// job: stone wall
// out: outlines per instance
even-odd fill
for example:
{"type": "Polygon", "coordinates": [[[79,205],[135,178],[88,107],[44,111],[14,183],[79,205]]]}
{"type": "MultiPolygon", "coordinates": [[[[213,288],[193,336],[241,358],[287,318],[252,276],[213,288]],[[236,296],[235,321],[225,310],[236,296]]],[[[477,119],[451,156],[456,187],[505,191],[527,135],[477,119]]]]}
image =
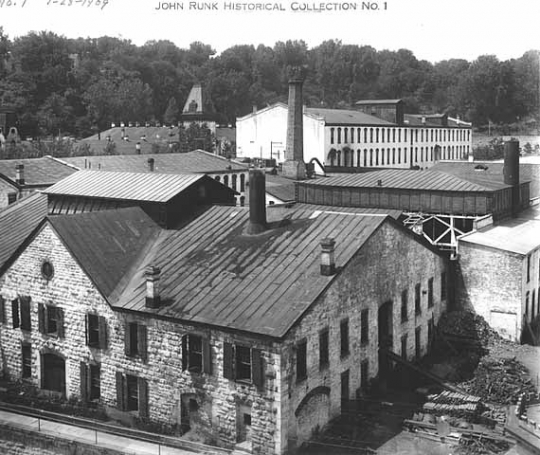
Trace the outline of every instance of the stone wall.
{"type": "Polygon", "coordinates": [[[108,407],[111,415],[128,420],[137,417],[137,412],[126,413],[117,411],[116,372],[144,378],[148,386],[148,416],[151,421],[170,426],[180,425],[180,402],[183,394],[192,394],[197,401],[198,417],[193,423],[200,426],[198,430],[203,442],[231,446],[237,441],[237,410],[239,406],[251,407],[251,423],[254,453],[274,453],[279,436],[276,416],[279,412],[279,351],[273,343],[208,328],[181,324],[173,321],[150,318],[142,314],[123,313],[113,310],[79,266],[50,227],[46,225],[0,280],[0,293],[5,299],[5,322],[0,329],[0,342],[2,347],[4,372],[10,379],[20,379],[22,372],[21,342],[31,343],[32,352],[32,369],[30,381],[41,387],[41,353],[52,352],[65,359],[66,396],[81,397],[80,362],[101,364],[101,403],[108,407]],[[223,342],[236,343],[261,350],[264,373],[264,385],[258,388],[249,383],[236,382],[223,377],[223,342]],[[210,340],[212,374],[182,372],[182,352],[181,336],[188,333],[196,333],[210,340]],[[64,311],[64,337],[44,335],[38,329],[38,303],[52,303],[64,311]],[[147,326],[147,358],[125,356],[125,339],[126,322],[137,322],[147,326]],[[90,312],[103,316],[107,323],[108,349],[92,348],[86,345],[85,315],[90,312]],[[19,296],[29,296],[31,300],[31,332],[13,328],[11,301],[19,296]],[[54,277],[48,281],[41,275],[41,264],[46,259],[54,265],[54,277]]]}
{"type": "Polygon", "coordinates": [[[8,195],[13,193],[17,195],[17,200],[19,197],[17,188],[9,184],[9,183],[2,179],[0,179],[0,208],[6,207],[9,205],[8,202],[8,195]]]}
{"type": "MultiPolygon", "coordinates": [[[[421,355],[426,354],[428,343],[428,324],[432,317],[435,323],[446,308],[446,301],[441,301],[441,274],[446,268],[445,259],[413,238],[414,234],[405,231],[387,220],[372,236],[347,265],[347,269],[343,272],[310,309],[300,323],[288,335],[284,349],[282,399],[288,420],[283,426],[289,433],[283,433],[283,444],[293,448],[305,440],[307,427],[313,430],[321,426],[321,409],[308,413],[312,400],[324,403],[323,399],[317,395],[326,394],[329,388],[328,419],[338,416],[341,410],[341,373],[349,371],[349,399],[354,399],[361,386],[361,362],[368,362],[368,377],[373,378],[379,373],[378,348],[378,310],[385,302],[393,302],[392,320],[393,342],[393,351],[401,354],[401,335],[408,334],[407,358],[413,359],[415,355],[415,329],[421,327],[421,355]],[[307,339],[307,379],[297,382],[295,348],[298,342],[307,339]],[[329,328],[329,367],[319,370],[319,332],[325,328],[329,328]],[[340,325],[344,317],[349,319],[349,354],[341,358],[340,325]],[[368,343],[361,343],[361,310],[368,310],[368,343]],[[401,294],[404,289],[408,289],[408,317],[406,322],[401,322],[401,294]],[[417,283],[421,284],[421,314],[415,314],[414,301],[414,290],[417,283]],[[434,305],[428,309],[427,293],[428,282],[433,277],[434,305]],[[319,391],[306,402],[306,396],[314,391],[319,391]],[[306,414],[311,415],[311,423],[306,414]]],[[[345,246],[337,244],[336,252],[345,246]]],[[[338,268],[346,264],[335,263],[338,268]]]]}
{"type": "Polygon", "coordinates": [[[505,251],[462,242],[459,246],[459,261],[457,265],[456,280],[456,303],[458,308],[473,311],[480,315],[496,330],[504,337],[516,341],[520,341],[523,311],[522,306],[523,293],[522,282],[523,256],[505,251]]]}

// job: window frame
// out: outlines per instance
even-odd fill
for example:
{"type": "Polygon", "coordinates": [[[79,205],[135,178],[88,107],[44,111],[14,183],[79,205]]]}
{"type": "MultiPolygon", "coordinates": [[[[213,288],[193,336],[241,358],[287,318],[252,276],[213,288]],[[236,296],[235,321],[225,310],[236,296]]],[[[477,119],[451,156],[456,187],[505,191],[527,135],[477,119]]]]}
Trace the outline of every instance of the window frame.
{"type": "Polygon", "coordinates": [[[404,289],[401,293],[401,307],[400,309],[401,323],[404,323],[408,321],[408,289],[404,289]]]}
{"type": "Polygon", "coordinates": [[[349,324],[349,320],[350,319],[346,318],[340,321],[340,358],[342,359],[347,357],[350,353],[350,343],[349,324]]]}
{"type": "Polygon", "coordinates": [[[330,363],[329,354],[329,329],[330,328],[326,327],[319,332],[319,370],[323,370],[328,368],[330,363]]]}
{"type": "Polygon", "coordinates": [[[415,288],[415,315],[418,316],[422,314],[421,301],[421,285],[420,283],[416,283],[415,288]]]}
{"type": "Polygon", "coordinates": [[[296,345],[296,382],[298,383],[303,381],[307,379],[308,375],[307,364],[307,338],[299,341],[296,345]]]}
{"type": "Polygon", "coordinates": [[[21,342],[21,379],[30,379],[32,376],[32,347],[30,343],[26,342],[21,342]]]}

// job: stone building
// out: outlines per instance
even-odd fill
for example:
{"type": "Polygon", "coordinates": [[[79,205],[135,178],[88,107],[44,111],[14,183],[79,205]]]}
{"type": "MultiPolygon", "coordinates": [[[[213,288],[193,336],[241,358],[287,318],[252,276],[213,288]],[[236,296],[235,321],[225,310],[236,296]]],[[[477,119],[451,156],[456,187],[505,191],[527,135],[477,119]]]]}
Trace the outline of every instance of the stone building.
{"type": "Polygon", "coordinates": [[[196,429],[207,441],[231,448],[239,446],[253,453],[281,454],[309,439],[312,433],[340,414],[347,401],[363,393],[372,378],[390,375],[390,365],[379,354],[379,347],[392,350],[411,360],[426,354],[432,330],[446,306],[446,260],[433,248],[387,215],[302,205],[265,210],[261,173],[254,173],[249,208],[212,206],[190,222],[168,230],[159,226],[139,207],[46,217],[0,270],[0,346],[4,355],[3,372],[9,379],[23,379],[49,392],[103,404],[112,416],[125,420],[143,419],[175,428],[182,433],[196,429]]]}
{"type": "MultiPolygon", "coordinates": [[[[389,100],[384,110],[379,109],[381,101],[358,102],[353,109],[332,109],[303,107],[303,134],[304,156],[306,164],[314,159],[338,172],[353,172],[365,168],[409,168],[413,167],[426,168],[433,166],[438,160],[458,160],[466,158],[472,151],[472,124],[442,115],[416,115],[404,114],[401,100],[389,100]]],[[[285,160],[285,148],[287,137],[288,105],[278,103],[237,119],[237,157],[276,159],[279,164],[285,160]]]]}

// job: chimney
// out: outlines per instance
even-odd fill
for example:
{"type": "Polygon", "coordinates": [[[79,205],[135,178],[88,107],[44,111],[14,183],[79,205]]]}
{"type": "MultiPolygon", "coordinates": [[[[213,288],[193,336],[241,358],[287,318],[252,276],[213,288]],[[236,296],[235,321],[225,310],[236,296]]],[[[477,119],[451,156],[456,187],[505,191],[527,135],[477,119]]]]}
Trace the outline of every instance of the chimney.
{"type": "Polygon", "coordinates": [[[148,308],[158,308],[160,304],[159,284],[161,269],[155,266],[147,266],[144,274],[146,281],[146,301],[145,306],[148,308]]]}
{"type": "Polygon", "coordinates": [[[296,67],[291,70],[289,81],[288,112],[285,158],[282,168],[282,172],[284,177],[296,180],[302,180],[306,179],[306,169],[304,161],[303,148],[303,104],[302,89],[304,78],[301,67],[296,67]]]}
{"type": "Polygon", "coordinates": [[[23,164],[19,164],[17,165],[16,166],[16,176],[15,180],[17,184],[22,185],[26,184],[25,183],[24,174],[24,166],[23,164]]]}
{"type": "Polygon", "coordinates": [[[152,158],[148,158],[147,163],[148,163],[148,167],[151,173],[152,172],[154,171],[154,166],[155,160],[152,158]]]}
{"type": "Polygon", "coordinates": [[[266,211],[265,188],[265,175],[263,169],[249,169],[249,223],[247,231],[247,234],[252,235],[258,234],[262,232],[266,229],[266,211]]]}
{"type": "Polygon", "coordinates": [[[504,166],[503,171],[505,184],[512,186],[512,196],[511,211],[513,217],[517,216],[520,206],[520,196],[519,173],[519,158],[520,154],[519,147],[519,140],[510,140],[505,142],[504,153],[504,166]]]}
{"type": "Polygon", "coordinates": [[[424,116],[422,116],[421,121],[421,122],[424,126],[426,123],[426,117],[424,116]]]}
{"type": "Polygon", "coordinates": [[[330,276],[336,273],[335,260],[335,242],[334,238],[327,237],[321,240],[321,249],[322,247],[321,256],[321,262],[320,267],[321,275],[326,276],[330,276]]]}

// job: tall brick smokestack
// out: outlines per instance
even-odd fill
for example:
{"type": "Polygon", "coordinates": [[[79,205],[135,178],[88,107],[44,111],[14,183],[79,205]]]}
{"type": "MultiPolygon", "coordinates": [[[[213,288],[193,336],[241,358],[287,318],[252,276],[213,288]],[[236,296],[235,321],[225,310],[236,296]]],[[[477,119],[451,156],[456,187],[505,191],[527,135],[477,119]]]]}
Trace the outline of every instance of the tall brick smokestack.
{"type": "Polygon", "coordinates": [[[304,162],[303,149],[303,105],[302,88],[304,80],[302,68],[296,67],[290,71],[289,86],[288,109],[287,137],[286,142],[285,161],[282,169],[284,177],[296,180],[301,180],[306,179],[306,167],[304,162]]]}
{"type": "Polygon", "coordinates": [[[504,183],[512,186],[512,216],[516,217],[520,209],[520,201],[519,162],[520,151],[519,150],[519,141],[515,140],[510,140],[505,142],[504,153],[504,166],[503,170],[504,178],[504,183]]]}
{"type": "Polygon", "coordinates": [[[252,235],[258,234],[262,232],[266,229],[266,203],[265,199],[266,195],[265,178],[264,170],[260,169],[249,169],[249,211],[250,219],[247,230],[247,234],[252,235]]]}

